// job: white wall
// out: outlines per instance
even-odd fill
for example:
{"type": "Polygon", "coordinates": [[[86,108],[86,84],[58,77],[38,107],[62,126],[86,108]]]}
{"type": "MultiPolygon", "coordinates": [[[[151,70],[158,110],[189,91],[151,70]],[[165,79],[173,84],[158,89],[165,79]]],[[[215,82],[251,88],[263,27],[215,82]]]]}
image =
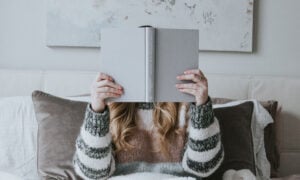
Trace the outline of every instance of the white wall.
{"type": "MultiPolygon", "coordinates": [[[[201,52],[199,55],[199,66],[204,72],[211,73],[240,74],[279,75],[300,76],[300,9],[300,0],[256,0],[255,25],[255,31],[254,42],[255,52],[251,54],[246,53],[218,52],[201,52]]],[[[94,48],[50,48],[45,46],[46,32],[46,0],[28,0],[24,1],[10,0],[0,0],[0,69],[27,69],[50,70],[96,70],[99,65],[98,56],[101,50],[94,48]]]]}

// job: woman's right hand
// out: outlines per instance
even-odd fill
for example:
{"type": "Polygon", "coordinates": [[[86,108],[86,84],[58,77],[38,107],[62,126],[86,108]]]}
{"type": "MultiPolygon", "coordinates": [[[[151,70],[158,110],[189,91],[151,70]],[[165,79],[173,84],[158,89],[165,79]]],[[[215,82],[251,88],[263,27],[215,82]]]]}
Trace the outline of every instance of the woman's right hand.
{"type": "Polygon", "coordinates": [[[96,77],[96,78],[93,82],[91,88],[91,104],[93,111],[98,112],[103,112],[107,104],[108,103],[104,100],[111,97],[120,97],[123,93],[123,87],[120,85],[115,83],[113,78],[112,77],[108,75],[103,73],[99,73],[96,77]]]}

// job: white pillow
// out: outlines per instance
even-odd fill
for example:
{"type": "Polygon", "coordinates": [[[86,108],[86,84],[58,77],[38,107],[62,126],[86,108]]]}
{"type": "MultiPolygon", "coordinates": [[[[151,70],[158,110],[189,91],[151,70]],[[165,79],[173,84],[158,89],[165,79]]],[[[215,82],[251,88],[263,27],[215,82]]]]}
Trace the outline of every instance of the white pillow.
{"type": "Polygon", "coordinates": [[[9,97],[0,99],[0,163],[0,171],[10,173],[24,178],[25,179],[37,179],[36,153],[37,137],[37,124],[33,108],[33,104],[30,95],[25,97],[9,97]]]}

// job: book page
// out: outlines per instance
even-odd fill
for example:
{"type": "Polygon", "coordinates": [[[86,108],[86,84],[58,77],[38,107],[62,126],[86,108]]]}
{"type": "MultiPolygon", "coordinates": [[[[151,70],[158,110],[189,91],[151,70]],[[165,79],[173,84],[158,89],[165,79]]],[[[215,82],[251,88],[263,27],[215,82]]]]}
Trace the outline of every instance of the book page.
{"type": "Polygon", "coordinates": [[[101,34],[101,48],[100,59],[101,63],[100,68],[101,71],[110,75],[114,78],[116,82],[123,86],[124,90],[124,94],[119,98],[112,98],[108,101],[121,102],[140,102],[145,101],[145,46],[145,32],[144,28],[108,28],[106,29],[102,29],[101,34]]]}
{"type": "Polygon", "coordinates": [[[171,29],[166,29],[158,28],[156,31],[156,43],[155,76],[155,100],[159,102],[195,102],[195,97],[191,95],[182,93],[176,89],[175,84],[178,83],[187,83],[187,81],[178,81],[175,76],[183,74],[184,71],[188,69],[198,69],[198,57],[199,35],[198,30],[171,29]]]}

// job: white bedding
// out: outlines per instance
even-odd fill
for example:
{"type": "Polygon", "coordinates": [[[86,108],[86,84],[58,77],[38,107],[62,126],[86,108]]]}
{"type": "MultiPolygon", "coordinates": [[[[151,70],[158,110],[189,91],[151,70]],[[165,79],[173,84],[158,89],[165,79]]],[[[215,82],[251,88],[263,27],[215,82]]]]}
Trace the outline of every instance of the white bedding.
{"type": "Polygon", "coordinates": [[[179,177],[172,175],[168,174],[164,174],[151,172],[145,172],[141,173],[135,173],[127,175],[117,176],[108,179],[111,180],[130,180],[134,179],[151,180],[195,180],[195,178],[189,177],[179,177]]]}
{"type": "Polygon", "coordinates": [[[14,97],[2,98],[0,101],[0,158],[0,171],[13,174],[21,177],[24,179],[33,180],[37,179],[36,152],[37,138],[37,123],[35,118],[33,106],[32,102],[31,97],[27,96],[28,97],[14,97]]]}
{"type": "MultiPolygon", "coordinates": [[[[191,177],[179,177],[172,175],[168,174],[164,174],[152,172],[144,172],[142,173],[135,173],[127,175],[120,176],[116,176],[108,179],[111,180],[130,180],[134,179],[153,180],[195,180],[195,178],[191,177]]],[[[256,180],[256,178],[250,170],[246,170],[246,169],[235,171],[237,170],[229,169],[231,170],[226,171],[223,176],[223,180],[256,180]]]]}

